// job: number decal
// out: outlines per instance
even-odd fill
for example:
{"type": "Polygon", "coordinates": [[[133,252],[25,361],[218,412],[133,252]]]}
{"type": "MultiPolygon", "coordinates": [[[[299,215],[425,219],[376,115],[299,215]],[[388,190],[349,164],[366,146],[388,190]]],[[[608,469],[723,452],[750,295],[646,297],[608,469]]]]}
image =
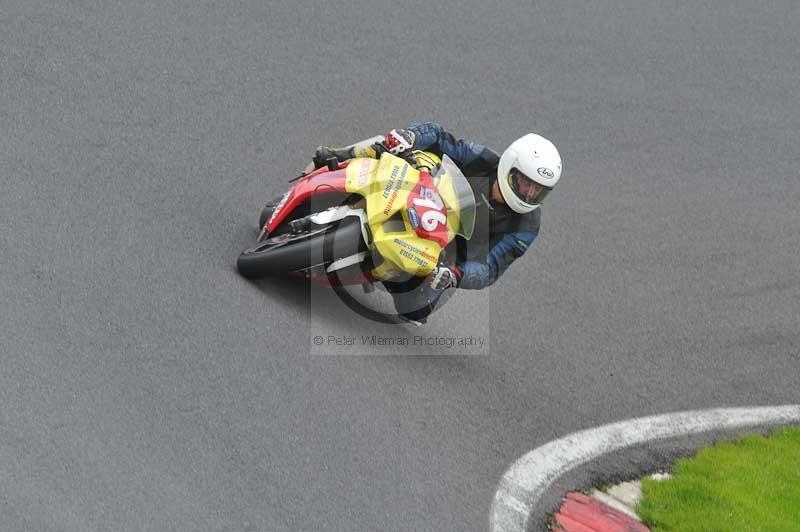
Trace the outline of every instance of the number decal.
{"type": "Polygon", "coordinates": [[[418,236],[436,242],[442,247],[447,245],[449,232],[447,222],[447,213],[445,205],[442,199],[434,185],[430,175],[426,172],[420,172],[420,179],[414,190],[410,193],[407,202],[407,210],[411,224],[418,236]]]}
{"type": "Polygon", "coordinates": [[[428,232],[437,230],[439,224],[445,225],[447,221],[446,215],[441,212],[443,205],[441,199],[436,195],[437,202],[432,201],[430,196],[426,198],[414,197],[412,201],[415,206],[423,213],[421,217],[421,225],[428,232]]]}
{"type": "Polygon", "coordinates": [[[426,195],[424,198],[418,196],[413,198],[413,203],[416,205],[437,210],[442,210],[443,206],[443,202],[438,194],[434,194],[426,190],[426,195]]]}
{"type": "Polygon", "coordinates": [[[447,220],[446,216],[438,210],[426,210],[421,217],[421,224],[424,229],[430,232],[437,230],[439,225],[445,226],[447,220]]]}

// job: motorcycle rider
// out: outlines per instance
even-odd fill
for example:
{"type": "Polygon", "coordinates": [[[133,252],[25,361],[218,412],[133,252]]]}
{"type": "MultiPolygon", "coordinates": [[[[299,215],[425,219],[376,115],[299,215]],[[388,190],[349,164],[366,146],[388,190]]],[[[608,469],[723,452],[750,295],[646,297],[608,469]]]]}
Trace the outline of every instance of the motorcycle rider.
{"type": "Polygon", "coordinates": [[[423,324],[446,288],[481,289],[491,285],[507,270],[511,263],[525,253],[539,233],[541,218],[541,203],[560,179],[562,164],[558,150],[550,141],[538,135],[529,133],[513,142],[501,155],[486,146],[469,140],[459,139],[436,122],[411,123],[407,128],[391,130],[383,140],[370,146],[349,148],[319,147],[314,158],[315,167],[323,166],[332,156],[341,161],[356,157],[378,157],[387,151],[402,157],[412,150],[422,150],[434,153],[438,156],[448,155],[464,173],[473,190],[477,207],[476,230],[469,243],[460,237],[456,239],[456,259],[446,264],[440,265],[424,279],[414,277],[398,281],[384,281],[384,285],[392,295],[397,313],[407,320],[423,324]]]}

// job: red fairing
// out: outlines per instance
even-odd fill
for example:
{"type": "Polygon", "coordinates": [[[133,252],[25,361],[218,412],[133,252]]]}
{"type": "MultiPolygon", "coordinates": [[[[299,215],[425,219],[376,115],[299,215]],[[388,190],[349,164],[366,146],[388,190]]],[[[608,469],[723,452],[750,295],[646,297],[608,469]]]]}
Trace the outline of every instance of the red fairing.
{"type": "Polygon", "coordinates": [[[411,224],[418,236],[422,238],[435,241],[443,248],[448,244],[447,210],[435,186],[431,174],[422,170],[419,175],[419,181],[409,195],[406,206],[411,224]]]}
{"type": "Polygon", "coordinates": [[[346,193],[346,168],[348,161],[341,163],[339,169],[331,171],[324,167],[316,170],[299,180],[290,191],[288,196],[277,206],[267,225],[267,231],[273,232],[299,204],[318,193],[333,192],[339,192],[346,193]]]}

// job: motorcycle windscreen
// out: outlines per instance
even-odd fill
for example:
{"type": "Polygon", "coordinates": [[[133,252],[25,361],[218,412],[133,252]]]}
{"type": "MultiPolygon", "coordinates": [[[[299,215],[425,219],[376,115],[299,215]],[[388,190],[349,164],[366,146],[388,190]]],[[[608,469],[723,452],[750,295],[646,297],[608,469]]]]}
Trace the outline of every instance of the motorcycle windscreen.
{"type": "Polygon", "coordinates": [[[445,154],[438,169],[433,175],[433,179],[439,193],[447,208],[447,218],[449,229],[455,234],[459,235],[468,240],[472,237],[476,218],[476,203],[473,191],[465,176],[454,162],[445,154]]]}

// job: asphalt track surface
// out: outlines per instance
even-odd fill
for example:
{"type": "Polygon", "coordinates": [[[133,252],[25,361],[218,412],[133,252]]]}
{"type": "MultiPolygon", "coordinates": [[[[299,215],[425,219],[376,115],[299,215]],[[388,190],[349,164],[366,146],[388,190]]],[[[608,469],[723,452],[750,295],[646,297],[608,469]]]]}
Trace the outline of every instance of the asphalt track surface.
{"type": "MultiPolygon", "coordinates": [[[[0,530],[482,531],[498,480],[510,463],[529,450],[576,430],[633,417],[700,408],[797,403],[800,393],[799,167],[800,9],[796,2],[556,2],[378,3],[164,2],[0,2],[0,295],[0,530]],[[279,282],[248,283],[235,273],[235,257],[255,237],[255,217],[263,201],[282,192],[317,144],[355,141],[414,120],[439,120],[456,133],[499,148],[532,129],[556,142],[565,160],[564,180],[545,207],[541,234],[531,250],[485,293],[491,353],[481,356],[313,356],[309,336],[318,323],[344,334],[361,334],[370,324],[344,314],[309,308],[308,286],[279,282]]],[[[442,335],[472,311],[456,297],[426,325],[425,334],[442,335]]]]}

